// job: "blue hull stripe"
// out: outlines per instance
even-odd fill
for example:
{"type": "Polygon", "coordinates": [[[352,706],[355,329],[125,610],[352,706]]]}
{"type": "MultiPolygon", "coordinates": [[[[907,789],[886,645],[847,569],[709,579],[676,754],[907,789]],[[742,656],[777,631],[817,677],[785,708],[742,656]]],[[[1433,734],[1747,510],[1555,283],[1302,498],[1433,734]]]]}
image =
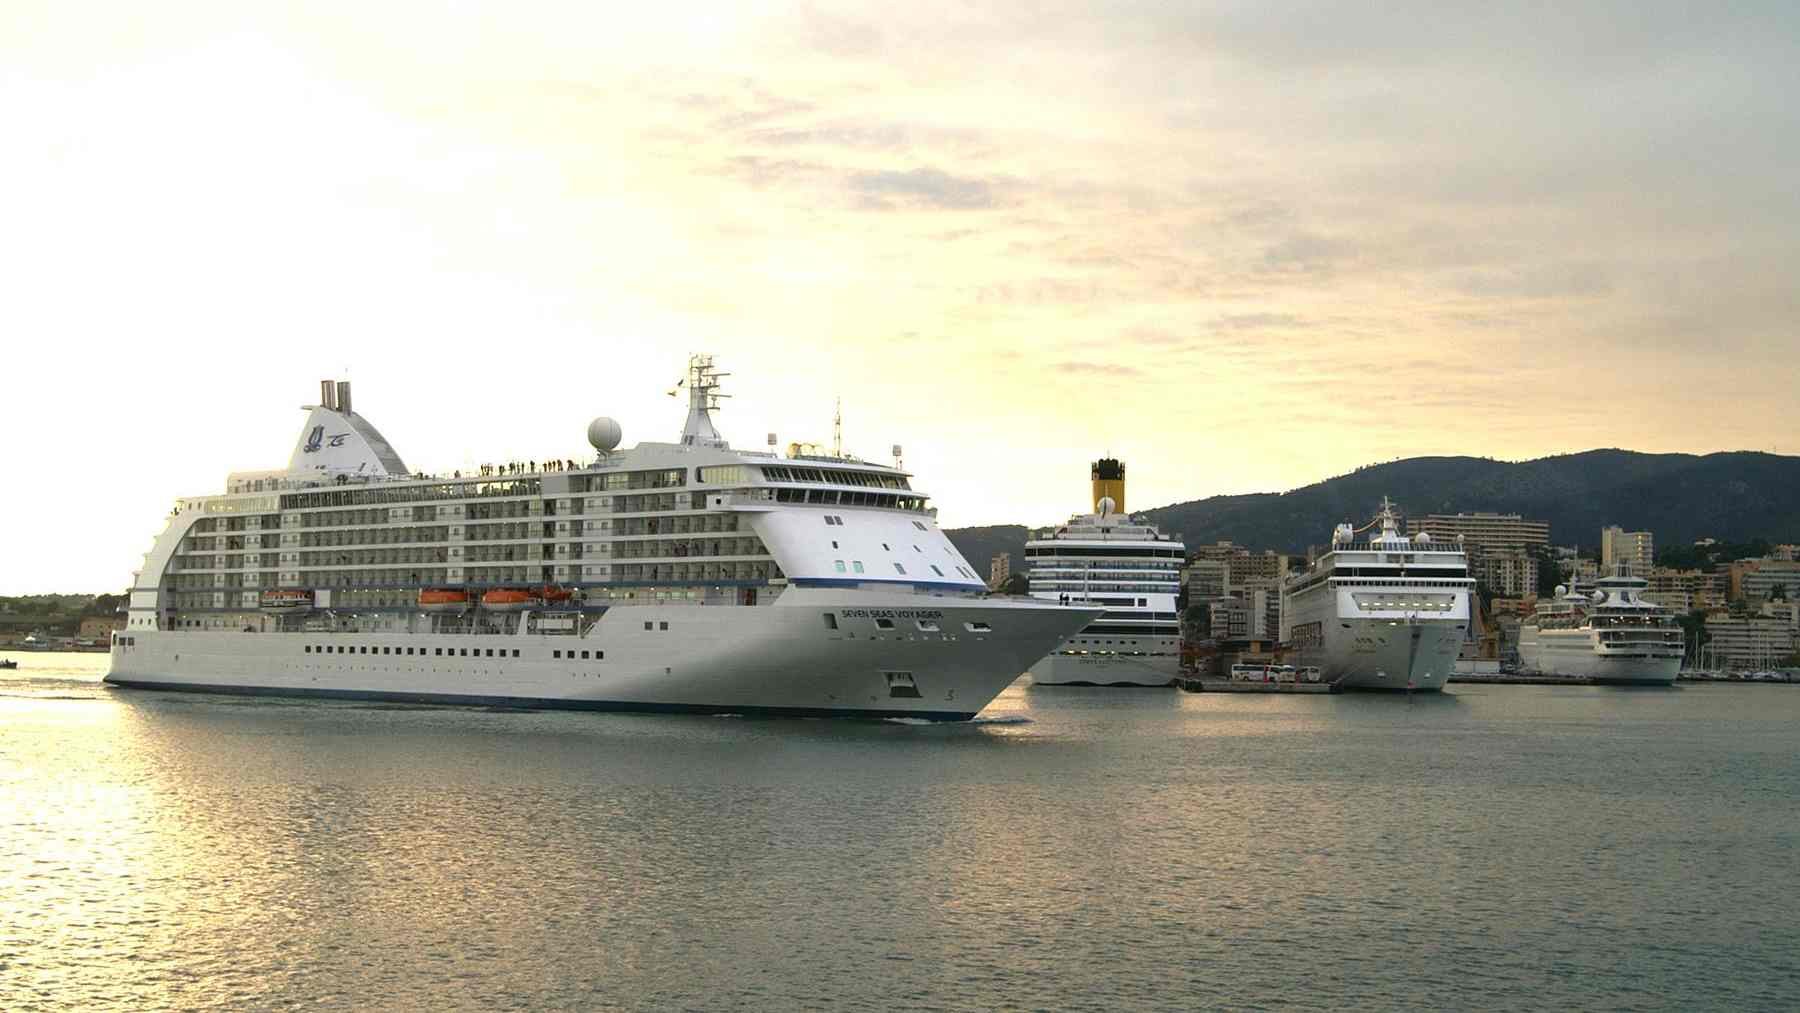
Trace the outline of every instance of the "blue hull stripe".
{"type": "Polygon", "coordinates": [[[491,707],[618,712],[694,714],[735,714],[760,717],[850,718],[879,719],[899,717],[940,721],[969,721],[976,715],[972,712],[838,708],[782,707],[661,703],[626,701],[579,700],[497,696],[250,686],[221,686],[201,684],[148,682],[106,676],[105,683],[124,688],[222,695],[328,699],[429,704],[468,707],[491,707]]]}

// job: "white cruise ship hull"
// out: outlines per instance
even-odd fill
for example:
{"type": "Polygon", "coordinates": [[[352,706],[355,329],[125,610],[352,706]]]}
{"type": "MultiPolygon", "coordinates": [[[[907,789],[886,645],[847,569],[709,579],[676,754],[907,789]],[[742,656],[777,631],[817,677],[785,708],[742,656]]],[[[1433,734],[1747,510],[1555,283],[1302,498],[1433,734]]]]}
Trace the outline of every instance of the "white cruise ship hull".
{"type": "Polygon", "coordinates": [[[1628,649],[1613,651],[1596,646],[1590,629],[1543,629],[1525,625],[1520,631],[1518,648],[1521,664],[1533,672],[1587,678],[1601,684],[1673,686],[1680,670],[1683,657],[1673,652],[1656,653],[1628,649]]]}
{"type": "Polygon", "coordinates": [[[1145,654],[1091,653],[1058,651],[1043,658],[1029,668],[1033,684],[1043,686],[1168,687],[1180,677],[1178,642],[1171,642],[1166,653],[1145,654]]]}
{"type": "Polygon", "coordinates": [[[1357,690],[1440,691],[1453,671],[1464,633],[1453,620],[1437,619],[1412,621],[1362,618],[1334,619],[1323,626],[1323,644],[1295,649],[1291,664],[1319,667],[1324,681],[1357,690]]]}
{"type": "Polygon", "coordinates": [[[613,607],[585,635],[308,632],[272,633],[137,630],[115,635],[109,683],[129,687],[221,693],[606,710],[967,720],[972,717],[1050,649],[1094,619],[1098,612],[1018,599],[981,599],[851,589],[795,587],[767,606],[655,605],[613,607]],[[892,629],[877,628],[878,617],[894,624],[892,629]]]}

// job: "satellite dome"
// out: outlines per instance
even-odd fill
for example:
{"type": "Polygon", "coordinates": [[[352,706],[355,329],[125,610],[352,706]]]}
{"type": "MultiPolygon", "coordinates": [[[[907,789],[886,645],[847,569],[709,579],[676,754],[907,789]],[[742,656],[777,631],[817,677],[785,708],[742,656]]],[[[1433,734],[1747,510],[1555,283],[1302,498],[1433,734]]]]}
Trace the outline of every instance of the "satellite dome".
{"type": "Polygon", "coordinates": [[[1558,584],[1555,589],[1556,596],[1563,597],[1568,594],[1568,589],[1566,585],[1558,584]]]}
{"type": "Polygon", "coordinates": [[[1099,514],[1103,517],[1111,515],[1114,511],[1116,507],[1114,499],[1109,496],[1102,496],[1098,502],[1097,507],[1099,514]]]}
{"type": "Polygon", "coordinates": [[[1431,543],[1431,538],[1428,533],[1424,531],[1420,531],[1415,535],[1414,540],[1416,543],[1423,544],[1431,543]]]}
{"type": "Polygon", "coordinates": [[[622,430],[620,425],[615,419],[608,417],[598,417],[591,421],[587,429],[587,439],[594,448],[602,453],[607,453],[617,448],[622,438],[622,430]]]}

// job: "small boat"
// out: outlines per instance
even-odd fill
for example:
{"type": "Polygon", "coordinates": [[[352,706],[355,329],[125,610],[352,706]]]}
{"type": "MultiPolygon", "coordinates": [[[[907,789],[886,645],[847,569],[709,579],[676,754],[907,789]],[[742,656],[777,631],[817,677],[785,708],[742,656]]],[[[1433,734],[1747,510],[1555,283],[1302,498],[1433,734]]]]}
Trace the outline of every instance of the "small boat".
{"type": "Polygon", "coordinates": [[[11,659],[0,659],[0,670],[13,670],[18,668],[18,661],[11,659]]]}
{"type": "Polygon", "coordinates": [[[437,613],[460,613],[470,608],[470,597],[467,591],[455,589],[424,589],[418,593],[418,606],[423,611],[437,613]]]}
{"type": "Polygon", "coordinates": [[[276,613],[293,613],[311,611],[314,605],[313,596],[311,590],[271,590],[262,592],[260,599],[260,607],[262,611],[276,613]]]}
{"type": "Polygon", "coordinates": [[[539,604],[538,598],[531,591],[516,589],[498,588],[489,591],[482,596],[481,605],[484,609],[499,611],[519,611],[531,608],[539,604]]]}
{"type": "Polygon", "coordinates": [[[573,598],[573,592],[567,589],[559,587],[545,586],[538,593],[539,599],[546,604],[566,604],[573,598]]]}

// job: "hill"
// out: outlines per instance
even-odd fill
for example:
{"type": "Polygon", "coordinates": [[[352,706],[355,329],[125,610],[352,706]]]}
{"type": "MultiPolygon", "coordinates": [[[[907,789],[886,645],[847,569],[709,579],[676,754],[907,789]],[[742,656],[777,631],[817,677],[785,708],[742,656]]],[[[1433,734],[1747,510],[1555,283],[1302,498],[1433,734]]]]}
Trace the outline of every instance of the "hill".
{"type": "Polygon", "coordinates": [[[1011,566],[1016,570],[1023,570],[1023,548],[1029,530],[1023,525],[996,525],[946,530],[945,535],[985,581],[989,575],[989,568],[992,557],[1002,552],[1011,553],[1011,566]]]}
{"type": "MultiPolygon", "coordinates": [[[[1647,454],[1615,449],[1604,449],[1521,462],[1505,462],[1473,457],[1420,457],[1373,465],[1286,493],[1219,496],[1141,511],[1166,532],[1180,533],[1190,546],[1226,539],[1253,548],[1299,553],[1326,540],[1339,521],[1366,522],[1385,494],[1410,515],[1484,511],[1519,514],[1549,521],[1553,543],[1596,547],[1602,525],[1654,531],[1659,546],[1688,543],[1703,536],[1738,542],[1760,537],[1779,542],[1800,541],[1800,458],[1752,452],[1728,452],[1705,455],[1647,454]]],[[[947,532],[969,560],[984,565],[995,551],[1012,551],[1018,565],[1025,529],[1001,526],[947,532]]]]}

